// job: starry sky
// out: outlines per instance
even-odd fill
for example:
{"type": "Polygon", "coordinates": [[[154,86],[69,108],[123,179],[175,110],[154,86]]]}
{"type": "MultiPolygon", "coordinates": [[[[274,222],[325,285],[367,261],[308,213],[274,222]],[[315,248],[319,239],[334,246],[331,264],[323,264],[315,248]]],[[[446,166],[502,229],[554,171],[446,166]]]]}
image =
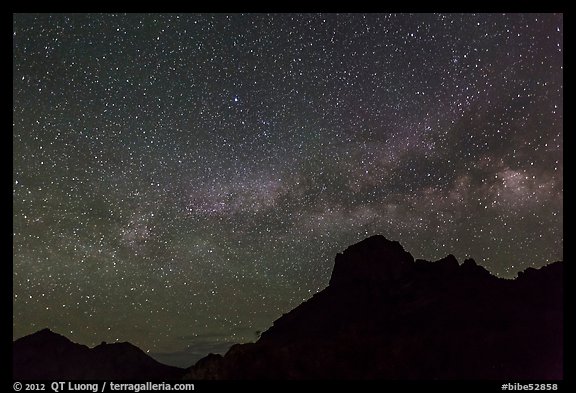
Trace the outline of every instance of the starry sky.
{"type": "Polygon", "coordinates": [[[452,252],[460,261],[469,256],[498,276],[510,278],[529,266],[538,267],[563,258],[563,15],[554,14],[14,14],[13,21],[13,333],[14,339],[46,327],[91,347],[101,342],[128,341],[153,354],[199,355],[225,350],[231,343],[253,341],[259,331],[327,285],[336,253],[373,234],[399,241],[415,258],[437,260],[452,252]]]}

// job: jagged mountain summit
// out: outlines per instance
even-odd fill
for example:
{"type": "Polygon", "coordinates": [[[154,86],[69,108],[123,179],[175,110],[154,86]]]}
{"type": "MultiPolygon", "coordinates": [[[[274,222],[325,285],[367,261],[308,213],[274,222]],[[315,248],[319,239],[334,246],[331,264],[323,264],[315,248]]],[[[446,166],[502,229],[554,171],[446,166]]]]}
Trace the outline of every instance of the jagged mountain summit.
{"type": "Polygon", "coordinates": [[[377,235],[351,246],[336,256],[334,269],[328,287],[280,318],[254,343],[234,345],[224,356],[211,354],[188,369],[185,379],[211,379],[235,380],[246,379],[412,379],[416,380],[457,379],[549,380],[563,378],[563,262],[557,262],[537,270],[530,267],[514,280],[499,279],[469,258],[460,266],[454,255],[450,255],[436,262],[415,259],[398,243],[377,235]]]}
{"type": "Polygon", "coordinates": [[[103,343],[93,348],[71,342],[68,338],[53,332],[48,329],[43,329],[33,334],[21,338],[13,342],[13,379],[18,380],[161,380],[169,380],[180,379],[184,370],[179,368],[165,365],[158,362],[147,355],[141,350],[128,342],[108,344],[103,343]]]}

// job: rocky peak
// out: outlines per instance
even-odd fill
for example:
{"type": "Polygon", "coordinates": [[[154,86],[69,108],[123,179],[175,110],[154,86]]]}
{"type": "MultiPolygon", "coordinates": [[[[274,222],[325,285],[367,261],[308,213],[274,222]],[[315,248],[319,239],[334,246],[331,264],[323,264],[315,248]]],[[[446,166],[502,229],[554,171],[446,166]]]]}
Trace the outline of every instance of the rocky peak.
{"type": "Polygon", "coordinates": [[[563,343],[562,262],[537,269],[528,269],[515,280],[498,279],[470,258],[460,266],[453,254],[433,262],[422,259],[416,261],[399,243],[380,236],[374,236],[349,247],[337,256],[329,287],[281,317],[254,343],[233,346],[224,356],[210,355],[189,369],[185,379],[305,379],[345,379],[440,380],[563,379],[563,343]]]}
{"type": "Polygon", "coordinates": [[[412,267],[414,259],[410,253],[406,252],[399,242],[389,240],[381,235],[375,235],[364,240],[349,247],[342,253],[336,255],[334,267],[330,281],[330,286],[355,285],[369,283],[386,283],[397,279],[403,275],[406,271],[412,267]]]}

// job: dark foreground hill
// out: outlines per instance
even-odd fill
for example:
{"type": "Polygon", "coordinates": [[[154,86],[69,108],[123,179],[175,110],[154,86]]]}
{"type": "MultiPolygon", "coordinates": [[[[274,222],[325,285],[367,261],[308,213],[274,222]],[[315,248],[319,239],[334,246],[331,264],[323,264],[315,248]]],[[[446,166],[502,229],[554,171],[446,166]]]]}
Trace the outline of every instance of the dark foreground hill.
{"type": "Polygon", "coordinates": [[[140,349],[129,343],[100,344],[92,349],[86,346],[74,343],[65,337],[53,332],[48,329],[44,329],[33,334],[16,340],[13,344],[13,380],[152,380],[167,380],[180,379],[184,370],[159,363],[147,355],[140,349]]]}
{"type": "Polygon", "coordinates": [[[398,243],[379,236],[374,236],[348,248],[344,253],[336,256],[334,270],[328,287],[277,320],[256,343],[234,345],[224,356],[212,354],[202,359],[187,371],[186,379],[471,379],[534,380],[562,379],[563,360],[563,262],[557,262],[537,270],[529,267],[514,280],[498,279],[469,258],[461,266],[452,254],[436,262],[416,260],[398,243]]]}

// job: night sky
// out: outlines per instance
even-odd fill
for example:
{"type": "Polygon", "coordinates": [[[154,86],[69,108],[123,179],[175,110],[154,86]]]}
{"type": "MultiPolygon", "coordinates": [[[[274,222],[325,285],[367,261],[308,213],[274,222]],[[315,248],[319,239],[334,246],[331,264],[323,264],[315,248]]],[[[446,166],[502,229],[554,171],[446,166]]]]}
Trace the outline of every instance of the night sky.
{"type": "Polygon", "coordinates": [[[452,252],[461,262],[469,256],[495,274],[509,279],[528,266],[538,267],[563,258],[563,16],[551,14],[237,14],[15,15],[13,21],[13,338],[47,327],[87,346],[104,342],[129,341],[149,352],[197,356],[226,349],[231,343],[252,341],[276,319],[327,286],[336,252],[375,233],[400,242],[415,258],[437,260],[452,252]]]}

